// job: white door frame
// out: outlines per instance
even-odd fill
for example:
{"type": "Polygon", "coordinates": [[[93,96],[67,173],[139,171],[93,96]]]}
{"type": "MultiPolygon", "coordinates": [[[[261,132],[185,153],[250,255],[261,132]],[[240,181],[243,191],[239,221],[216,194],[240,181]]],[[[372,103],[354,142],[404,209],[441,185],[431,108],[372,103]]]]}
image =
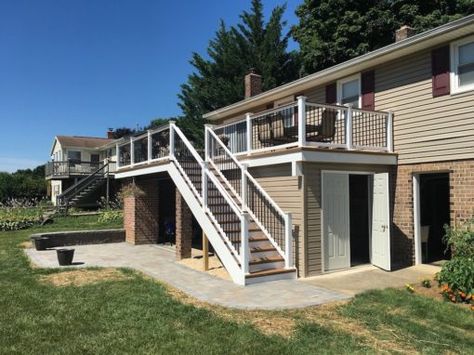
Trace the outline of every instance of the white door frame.
{"type": "Polygon", "coordinates": [[[421,209],[420,196],[420,173],[414,173],[412,177],[413,189],[413,210],[414,232],[415,258],[415,265],[422,264],[422,259],[421,236],[421,224],[420,213],[421,209]]]}
{"type": "MultiPolygon", "coordinates": [[[[370,176],[370,179],[373,179],[373,175],[377,172],[357,171],[331,170],[321,170],[321,184],[320,188],[321,204],[321,269],[322,273],[335,272],[333,271],[327,271],[325,268],[325,237],[323,232],[324,230],[324,211],[322,207],[324,206],[323,195],[324,175],[329,173],[353,175],[366,175],[370,176]]],[[[371,252],[372,234],[370,225],[369,231],[370,235],[369,236],[369,254],[370,260],[372,256],[371,252]]],[[[371,223],[371,217],[369,214],[369,223],[371,223]]],[[[369,195],[371,191],[370,184],[369,185],[369,195]]],[[[369,197],[369,203],[371,203],[369,197]]],[[[349,247],[350,245],[350,239],[349,241],[349,247]]],[[[371,205],[369,205],[370,209],[371,205]]]]}

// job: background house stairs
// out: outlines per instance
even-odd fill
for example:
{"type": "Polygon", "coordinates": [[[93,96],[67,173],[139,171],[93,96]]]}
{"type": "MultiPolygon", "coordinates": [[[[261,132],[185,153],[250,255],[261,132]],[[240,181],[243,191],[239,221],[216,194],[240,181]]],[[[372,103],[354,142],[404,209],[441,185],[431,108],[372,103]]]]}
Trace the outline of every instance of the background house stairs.
{"type": "MultiPolygon", "coordinates": [[[[82,205],[88,200],[89,200],[93,193],[102,187],[106,182],[109,177],[109,165],[108,163],[101,167],[100,167],[88,176],[80,180],[75,184],[70,187],[57,197],[56,208],[57,212],[61,214],[67,214],[69,208],[82,205]]],[[[93,205],[97,203],[97,201],[92,201],[93,205]]]]}

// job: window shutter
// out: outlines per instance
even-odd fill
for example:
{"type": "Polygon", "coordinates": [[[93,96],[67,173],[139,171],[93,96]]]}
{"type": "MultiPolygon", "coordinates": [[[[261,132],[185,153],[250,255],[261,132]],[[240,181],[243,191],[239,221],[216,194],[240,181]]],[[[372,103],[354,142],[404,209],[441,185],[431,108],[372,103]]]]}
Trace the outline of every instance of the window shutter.
{"type": "Polygon", "coordinates": [[[329,104],[336,104],[337,102],[337,88],[336,83],[334,83],[326,86],[326,103],[329,104]]]}
{"type": "Polygon", "coordinates": [[[362,73],[361,78],[362,109],[367,110],[375,110],[375,93],[374,95],[375,87],[375,75],[373,70],[366,72],[362,73]]]}
{"type": "Polygon", "coordinates": [[[432,50],[432,93],[433,97],[448,95],[450,92],[450,53],[449,46],[445,46],[432,50]]]}

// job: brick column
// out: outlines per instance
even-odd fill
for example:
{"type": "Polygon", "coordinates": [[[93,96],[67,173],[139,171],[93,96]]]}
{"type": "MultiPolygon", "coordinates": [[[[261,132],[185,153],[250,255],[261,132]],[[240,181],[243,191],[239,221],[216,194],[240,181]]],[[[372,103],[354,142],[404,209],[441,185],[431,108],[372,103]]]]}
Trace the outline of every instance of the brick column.
{"type": "Polygon", "coordinates": [[[178,189],[176,189],[176,230],[175,234],[176,238],[176,256],[177,260],[191,257],[192,231],[193,233],[192,224],[192,215],[191,211],[180,193],[178,189]]]}
{"type": "Polygon", "coordinates": [[[149,179],[147,180],[137,180],[135,183],[135,188],[132,188],[133,194],[124,197],[124,226],[126,234],[126,242],[133,244],[148,244],[157,243],[158,239],[159,227],[158,219],[159,215],[159,206],[158,202],[159,192],[157,180],[149,179]]]}

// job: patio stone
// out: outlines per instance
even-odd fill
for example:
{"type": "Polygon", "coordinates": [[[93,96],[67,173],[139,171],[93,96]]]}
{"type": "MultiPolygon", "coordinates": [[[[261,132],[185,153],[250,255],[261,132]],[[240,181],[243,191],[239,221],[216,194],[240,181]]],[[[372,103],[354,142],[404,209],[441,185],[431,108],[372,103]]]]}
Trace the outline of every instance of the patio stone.
{"type": "MultiPolygon", "coordinates": [[[[242,309],[280,309],[299,308],[342,300],[349,299],[349,295],[306,283],[299,280],[283,280],[243,286],[236,285],[232,281],[221,279],[205,273],[191,269],[176,262],[173,249],[154,245],[131,245],[127,243],[111,243],[103,244],[74,246],[75,250],[74,262],[78,264],[71,267],[129,267],[140,271],[158,280],[168,284],[202,301],[227,307],[242,309]]],[[[38,251],[34,249],[26,249],[25,252],[35,265],[45,268],[59,268],[55,250],[38,251]]]]}

